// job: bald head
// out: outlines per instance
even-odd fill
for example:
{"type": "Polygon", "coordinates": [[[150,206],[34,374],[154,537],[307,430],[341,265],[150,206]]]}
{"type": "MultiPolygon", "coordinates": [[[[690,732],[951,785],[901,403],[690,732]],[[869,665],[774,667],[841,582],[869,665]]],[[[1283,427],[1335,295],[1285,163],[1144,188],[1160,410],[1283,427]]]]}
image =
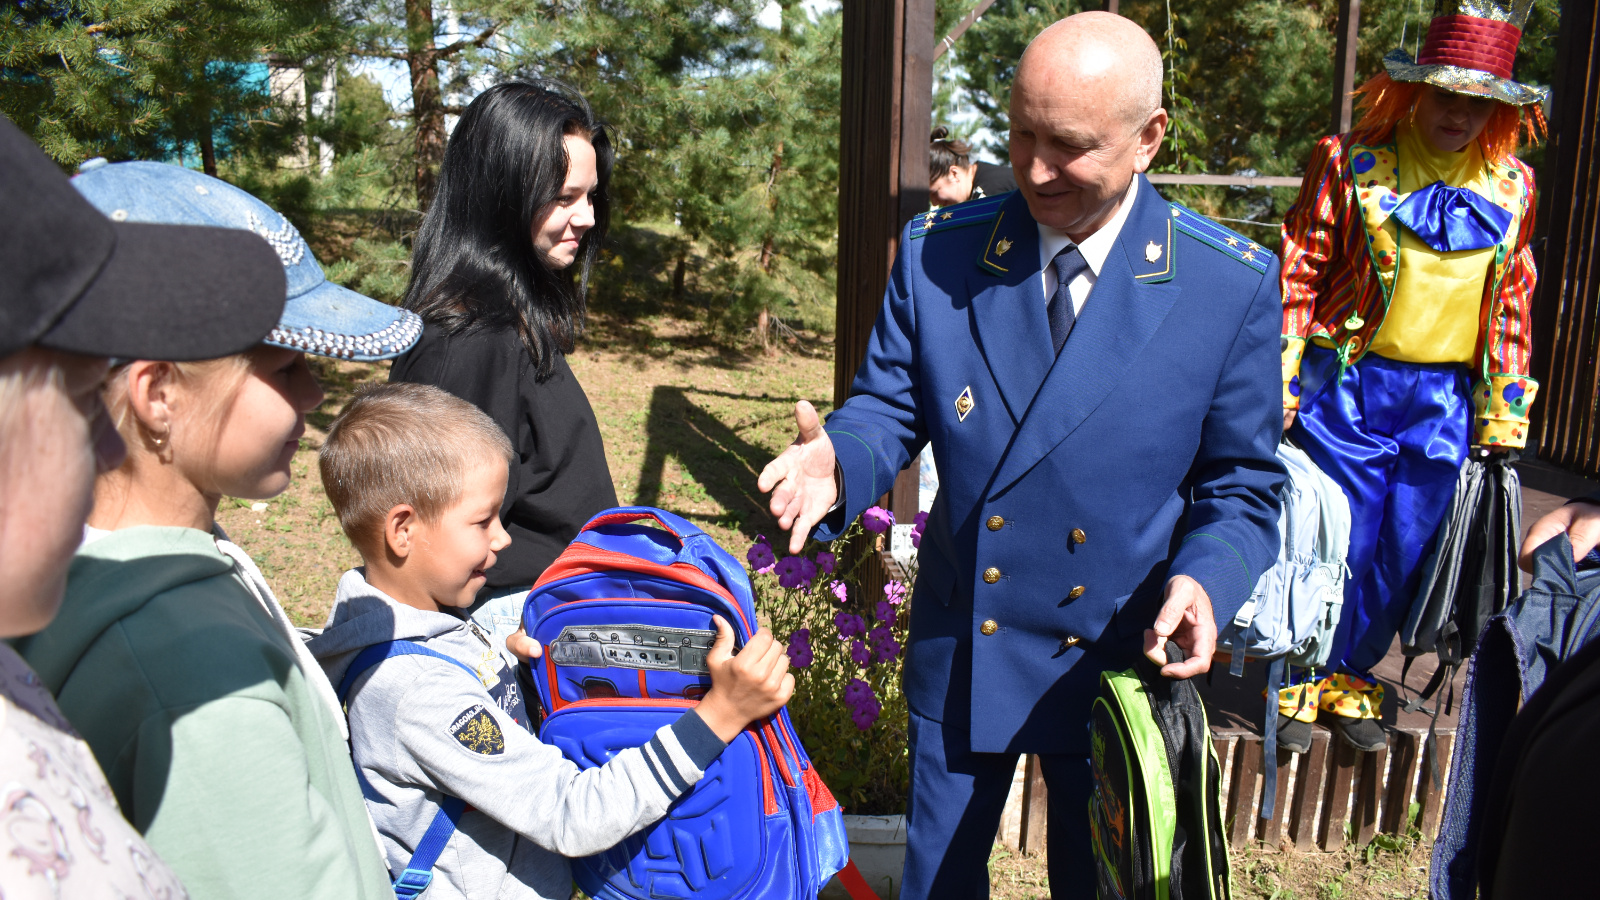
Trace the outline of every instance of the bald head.
{"type": "Polygon", "coordinates": [[[1079,240],[1107,224],[1120,207],[1136,174],[1145,172],[1159,150],[1169,118],[1160,107],[1162,76],[1161,55],[1150,37],[1130,20],[1104,12],[1087,12],[1058,21],[1035,38],[1022,56],[1012,89],[1010,107],[1010,154],[1017,183],[1035,220],[1079,240]]]}
{"type": "Polygon", "coordinates": [[[1095,11],[1077,14],[1057,21],[1038,35],[1027,47],[1018,66],[1013,89],[1046,94],[1091,92],[1107,100],[1130,128],[1142,126],[1161,104],[1163,66],[1159,49],[1146,32],[1131,20],[1106,12],[1095,11]]]}

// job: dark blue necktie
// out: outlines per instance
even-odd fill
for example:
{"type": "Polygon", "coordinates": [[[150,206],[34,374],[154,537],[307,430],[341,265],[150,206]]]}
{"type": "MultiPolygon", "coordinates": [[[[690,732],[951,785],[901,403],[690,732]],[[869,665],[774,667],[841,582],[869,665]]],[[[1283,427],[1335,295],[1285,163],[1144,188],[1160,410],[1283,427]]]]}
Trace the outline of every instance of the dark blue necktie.
{"type": "Polygon", "coordinates": [[[1070,283],[1089,268],[1077,246],[1072,245],[1062,249],[1051,261],[1057,275],[1057,286],[1047,306],[1048,321],[1055,354],[1059,354],[1075,323],[1076,314],[1069,289],[1070,283]]]}

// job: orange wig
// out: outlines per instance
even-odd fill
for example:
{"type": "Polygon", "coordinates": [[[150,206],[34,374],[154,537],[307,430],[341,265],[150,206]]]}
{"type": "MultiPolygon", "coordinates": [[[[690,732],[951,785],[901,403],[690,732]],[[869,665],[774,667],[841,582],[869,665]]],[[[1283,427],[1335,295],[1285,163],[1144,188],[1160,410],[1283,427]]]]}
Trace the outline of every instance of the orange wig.
{"type": "MultiPolygon", "coordinates": [[[[1354,93],[1360,118],[1353,131],[1362,141],[1377,142],[1390,140],[1396,125],[1411,118],[1420,91],[1430,86],[1420,83],[1396,82],[1386,73],[1380,73],[1359,87],[1354,93]]],[[[1516,152],[1522,134],[1530,144],[1543,140],[1546,133],[1546,122],[1539,104],[1520,107],[1498,101],[1477,141],[1485,158],[1493,162],[1502,162],[1516,152]]]]}

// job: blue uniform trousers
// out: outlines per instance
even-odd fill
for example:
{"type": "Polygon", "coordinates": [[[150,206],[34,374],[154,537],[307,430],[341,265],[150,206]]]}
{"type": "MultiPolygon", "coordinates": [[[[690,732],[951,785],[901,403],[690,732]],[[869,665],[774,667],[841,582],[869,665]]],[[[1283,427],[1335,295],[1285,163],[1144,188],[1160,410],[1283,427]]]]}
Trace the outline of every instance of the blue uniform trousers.
{"type": "Polygon", "coordinates": [[[1301,372],[1302,404],[1290,434],[1322,471],[1342,486],[1350,501],[1351,531],[1344,605],[1328,665],[1366,677],[1387,652],[1406,617],[1420,581],[1419,567],[1451,502],[1458,474],[1471,440],[1471,407],[1469,377],[1465,366],[1404,363],[1371,354],[1338,375],[1338,361],[1332,350],[1312,345],[1306,349],[1301,372]]]}
{"type": "MultiPolygon", "coordinates": [[[[988,861],[1019,757],[1018,753],[977,753],[970,751],[971,737],[968,731],[919,716],[913,708],[908,716],[911,789],[907,810],[908,848],[901,895],[902,900],[980,900],[989,896],[988,861]]],[[[1087,757],[1061,754],[1041,755],[1049,802],[1047,841],[1051,894],[1054,900],[1093,900],[1096,891],[1087,812],[1092,783],[1087,757]]]]}

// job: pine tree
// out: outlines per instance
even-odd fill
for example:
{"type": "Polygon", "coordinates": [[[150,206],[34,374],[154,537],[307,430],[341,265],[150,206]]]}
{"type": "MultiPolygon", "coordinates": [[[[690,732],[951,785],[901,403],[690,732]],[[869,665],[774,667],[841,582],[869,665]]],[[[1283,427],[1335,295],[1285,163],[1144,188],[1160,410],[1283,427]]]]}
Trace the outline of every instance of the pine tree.
{"type": "Polygon", "coordinates": [[[215,174],[218,152],[281,152],[301,136],[300,111],[274,106],[266,81],[268,59],[300,60],[329,51],[339,40],[339,30],[328,0],[208,0],[202,4],[180,0],[19,0],[0,9],[0,110],[36,139],[57,162],[70,166],[89,156],[167,158],[195,152],[208,173],[215,174]]]}

